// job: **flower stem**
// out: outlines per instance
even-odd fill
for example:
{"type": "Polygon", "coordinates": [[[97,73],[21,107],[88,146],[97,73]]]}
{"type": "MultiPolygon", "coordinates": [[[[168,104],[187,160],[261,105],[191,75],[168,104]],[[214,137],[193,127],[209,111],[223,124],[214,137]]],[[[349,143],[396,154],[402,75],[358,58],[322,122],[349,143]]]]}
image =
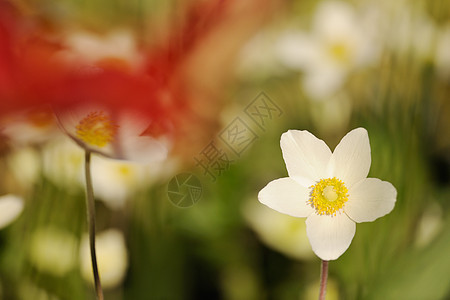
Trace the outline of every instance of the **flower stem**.
{"type": "Polygon", "coordinates": [[[90,167],[91,155],[90,151],[86,150],[85,155],[85,166],[86,188],[86,201],[88,224],[89,238],[92,266],[96,292],[97,300],[103,300],[104,298],[99,275],[97,263],[95,243],[95,231],[96,233],[95,224],[95,205],[93,188],[90,167]]]}
{"type": "Polygon", "coordinates": [[[322,260],[321,269],[321,278],[320,285],[319,300],[325,300],[327,282],[328,276],[328,265],[329,261],[322,260]]]}

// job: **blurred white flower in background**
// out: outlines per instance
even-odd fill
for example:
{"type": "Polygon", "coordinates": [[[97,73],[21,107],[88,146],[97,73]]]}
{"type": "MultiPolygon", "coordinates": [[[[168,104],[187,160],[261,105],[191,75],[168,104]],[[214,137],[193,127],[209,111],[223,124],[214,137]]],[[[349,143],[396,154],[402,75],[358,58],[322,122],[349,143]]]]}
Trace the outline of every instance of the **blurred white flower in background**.
{"type": "Polygon", "coordinates": [[[69,190],[69,191],[83,186],[82,184],[84,176],[84,151],[72,141],[64,137],[62,138],[56,139],[46,144],[42,149],[43,165],[43,172],[45,176],[55,184],[63,187],[69,190]]]}
{"type": "Polygon", "coordinates": [[[418,247],[423,247],[429,244],[439,233],[442,229],[444,224],[442,208],[435,201],[434,203],[430,203],[424,211],[419,221],[417,226],[417,230],[415,240],[415,245],[418,247]]]}
{"type": "Polygon", "coordinates": [[[376,2],[372,4],[371,9],[377,16],[377,28],[382,41],[383,45],[387,50],[397,54],[405,61],[413,59],[415,63],[429,62],[432,56],[436,31],[436,27],[432,19],[426,14],[422,8],[415,6],[412,1],[386,1],[376,2]]]}
{"type": "Polygon", "coordinates": [[[314,17],[311,32],[305,32],[295,28],[290,29],[281,35],[276,47],[279,59],[284,65],[290,68],[303,71],[302,85],[306,94],[314,100],[322,100],[333,94],[344,84],[347,77],[353,70],[373,63],[377,58],[380,50],[373,34],[372,24],[363,21],[353,6],[347,2],[335,1],[323,1],[318,6],[314,17]]]}
{"type": "Polygon", "coordinates": [[[111,158],[133,161],[143,163],[151,163],[163,161],[167,158],[171,144],[167,136],[154,137],[143,133],[150,127],[150,121],[136,110],[119,111],[115,111],[99,105],[92,105],[88,104],[78,106],[74,108],[65,109],[56,113],[59,122],[65,133],[82,148],[95,153],[111,158]]]}
{"type": "Polygon", "coordinates": [[[275,211],[265,206],[260,205],[253,201],[247,201],[243,207],[243,215],[250,226],[264,243],[271,248],[284,254],[292,258],[303,260],[309,259],[314,257],[314,253],[313,253],[306,234],[306,226],[303,220],[275,211]]]}
{"type": "Polygon", "coordinates": [[[55,276],[63,276],[74,269],[77,260],[78,240],[74,234],[59,228],[53,227],[37,228],[32,235],[28,252],[30,262],[40,271],[55,276]]]}
{"type": "MultiPolygon", "coordinates": [[[[119,209],[124,207],[126,200],[134,195],[137,191],[149,186],[159,180],[163,180],[173,174],[177,168],[177,162],[171,159],[155,161],[152,163],[140,163],[133,161],[112,159],[104,157],[100,155],[92,155],[91,170],[94,190],[97,199],[103,201],[111,209],[119,209]]],[[[84,150],[71,140],[64,137],[52,141],[44,145],[42,149],[43,165],[43,172],[45,176],[55,184],[70,190],[81,188],[85,185],[84,170],[84,150]]],[[[11,164],[19,177],[21,170],[25,170],[25,175],[33,178],[37,162],[34,161],[36,158],[33,152],[23,150],[13,155],[11,164]]],[[[142,151],[142,159],[151,161],[153,160],[151,150],[147,157],[143,157],[146,153],[142,151]]]]}
{"type": "MultiPolygon", "coordinates": [[[[125,277],[128,266],[128,254],[123,233],[115,229],[110,229],[105,231],[98,233],[96,237],[96,247],[98,268],[101,275],[102,285],[105,288],[111,288],[115,287],[121,283],[125,277]]],[[[92,272],[92,268],[88,236],[86,235],[83,239],[80,246],[80,263],[81,273],[84,279],[93,283],[94,281],[92,272]]]]}
{"type": "Polygon", "coordinates": [[[46,107],[35,107],[28,110],[13,114],[4,116],[0,121],[0,129],[3,135],[4,135],[14,144],[20,146],[41,144],[61,134],[57,126],[56,120],[50,108],[46,107]]]}
{"type": "Polygon", "coordinates": [[[124,28],[112,31],[104,34],[96,33],[90,31],[76,30],[67,32],[64,36],[64,43],[67,48],[59,53],[60,58],[71,63],[76,62],[83,66],[90,66],[95,65],[99,67],[106,65],[132,71],[137,71],[142,64],[143,60],[143,56],[139,51],[137,45],[136,38],[131,30],[124,28]]]}
{"type": "Polygon", "coordinates": [[[92,157],[91,173],[92,173],[93,186],[97,199],[101,200],[111,209],[115,210],[124,208],[126,201],[131,199],[138,191],[143,191],[145,188],[150,186],[158,180],[163,180],[175,172],[176,166],[172,160],[161,162],[157,162],[150,164],[143,164],[130,161],[111,159],[96,155],[92,157]]]}
{"type": "Polygon", "coordinates": [[[21,213],[24,207],[24,202],[22,198],[15,195],[9,194],[0,196],[0,229],[4,228],[14,221],[21,213]]]}
{"type": "Polygon", "coordinates": [[[123,208],[128,198],[136,192],[136,190],[144,184],[146,177],[146,173],[149,166],[130,162],[105,158],[98,156],[93,156],[91,168],[93,184],[93,187],[97,198],[103,201],[110,209],[119,209],[123,208]]]}
{"type": "Polygon", "coordinates": [[[18,182],[22,189],[26,189],[30,188],[36,181],[40,175],[41,169],[41,159],[38,152],[35,148],[31,147],[19,147],[14,149],[7,157],[7,161],[8,169],[11,173],[15,181],[18,182]]]}

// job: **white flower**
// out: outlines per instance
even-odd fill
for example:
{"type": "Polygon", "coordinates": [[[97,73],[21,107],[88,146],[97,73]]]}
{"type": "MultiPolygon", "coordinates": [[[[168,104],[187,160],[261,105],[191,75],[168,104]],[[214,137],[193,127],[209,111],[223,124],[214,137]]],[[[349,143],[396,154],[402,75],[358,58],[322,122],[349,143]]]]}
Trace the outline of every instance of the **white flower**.
{"type": "MultiPolygon", "coordinates": [[[[101,200],[111,209],[116,210],[124,208],[127,201],[132,199],[136,194],[155,182],[158,179],[167,177],[174,172],[176,166],[172,160],[160,162],[156,162],[152,164],[143,164],[130,161],[110,159],[99,156],[92,156],[92,180],[95,193],[99,200],[101,200]]],[[[84,181],[86,179],[80,178],[84,181]]]]}
{"type": "Polygon", "coordinates": [[[14,149],[7,157],[8,168],[11,173],[12,177],[17,181],[21,188],[25,188],[26,189],[32,187],[40,175],[40,168],[41,158],[35,148],[31,147],[22,147],[14,149]]]}
{"type": "Polygon", "coordinates": [[[109,159],[98,156],[92,158],[92,177],[94,189],[98,198],[102,200],[110,209],[119,209],[123,208],[128,198],[136,192],[142,180],[146,178],[146,170],[150,166],[125,161],[109,159]]]}
{"type": "Polygon", "coordinates": [[[64,276],[74,268],[76,260],[77,238],[71,233],[55,227],[49,227],[45,228],[39,228],[33,233],[28,251],[29,259],[32,264],[40,271],[57,276],[64,276]]]}
{"type": "Polygon", "coordinates": [[[65,138],[63,139],[56,139],[46,144],[42,151],[43,155],[42,160],[43,158],[42,166],[44,175],[55,184],[59,185],[71,190],[80,188],[84,182],[84,173],[83,164],[84,154],[81,148],[77,147],[73,142],[65,138]]]}
{"type": "Polygon", "coordinates": [[[370,8],[378,18],[376,28],[383,44],[386,49],[395,53],[401,59],[416,63],[428,63],[432,57],[435,46],[435,40],[437,29],[433,19],[419,6],[411,5],[414,3],[407,1],[387,1],[383,2],[378,2],[370,8]]]}
{"type": "Polygon", "coordinates": [[[129,160],[141,163],[152,163],[158,161],[162,161],[166,159],[169,151],[169,141],[163,137],[157,138],[144,134],[150,124],[146,122],[146,118],[142,116],[137,112],[125,111],[113,111],[105,107],[88,105],[70,109],[63,110],[56,113],[61,126],[67,135],[83,148],[110,158],[129,160]]]}
{"type": "Polygon", "coordinates": [[[19,216],[22,211],[24,206],[23,199],[17,196],[11,194],[7,194],[0,197],[0,229],[7,226],[12,222],[19,216]]]}
{"type": "Polygon", "coordinates": [[[48,107],[33,107],[33,108],[22,111],[21,112],[5,116],[0,121],[0,126],[1,132],[11,140],[15,144],[20,146],[27,145],[41,144],[51,139],[60,134],[57,127],[53,113],[48,107]]]}
{"type": "MultiPolygon", "coordinates": [[[[104,288],[111,288],[116,286],[122,282],[126,274],[128,266],[128,255],[123,234],[119,230],[111,229],[106,231],[102,232],[97,235],[96,241],[97,261],[100,275],[101,273],[102,284],[104,288]]],[[[89,248],[89,241],[87,236],[85,236],[80,245],[80,254],[81,272],[84,279],[93,282],[91,258],[89,248]]]]}
{"type": "Polygon", "coordinates": [[[289,130],[281,136],[281,147],[289,176],[272,181],[259,192],[258,197],[260,202],[280,212],[296,217],[306,217],[306,231],[313,250],[322,260],[335,260],[347,250],[355,234],[356,223],[365,222],[370,222],[389,213],[394,207],[397,193],[395,188],[388,182],[373,178],[367,178],[371,163],[370,146],[367,131],[362,128],[357,128],[348,133],[337,146],[333,153],[326,144],[307,131],[289,130]]]}
{"type": "Polygon", "coordinates": [[[281,62],[290,68],[303,70],[304,74],[302,84],[306,93],[315,100],[322,100],[333,94],[343,85],[348,74],[355,69],[369,64],[374,61],[378,54],[378,47],[370,30],[370,26],[365,26],[355,9],[349,3],[338,1],[325,1],[320,3],[313,20],[312,30],[309,34],[293,28],[282,34],[277,44],[278,56],[281,62]]]}

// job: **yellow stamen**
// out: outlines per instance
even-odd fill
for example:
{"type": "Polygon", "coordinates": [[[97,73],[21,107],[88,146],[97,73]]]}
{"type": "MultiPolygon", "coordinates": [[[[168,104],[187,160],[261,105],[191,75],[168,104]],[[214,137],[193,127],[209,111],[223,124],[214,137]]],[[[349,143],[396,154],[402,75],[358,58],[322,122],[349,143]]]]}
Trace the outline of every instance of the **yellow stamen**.
{"type": "Polygon", "coordinates": [[[322,215],[335,215],[344,205],[348,200],[348,190],[345,186],[343,182],[335,177],[332,178],[322,179],[315,185],[310,187],[312,189],[308,203],[315,209],[317,214],[322,215]]]}
{"type": "Polygon", "coordinates": [[[105,147],[108,143],[112,142],[117,132],[118,126],[114,124],[111,118],[103,112],[90,112],[86,117],[82,119],[76,127],[76,136],[83,141],[88,144],[100,147],[105,147]]]}

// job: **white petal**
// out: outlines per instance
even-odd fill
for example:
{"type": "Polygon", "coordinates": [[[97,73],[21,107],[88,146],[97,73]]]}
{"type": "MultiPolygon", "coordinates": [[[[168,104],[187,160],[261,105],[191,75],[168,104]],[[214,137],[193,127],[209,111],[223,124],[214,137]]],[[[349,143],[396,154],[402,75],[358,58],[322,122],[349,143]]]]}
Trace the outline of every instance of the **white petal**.
{"type": "Polygon", "coordinates": [[[325,39],[330,36],[338,37],[343,35],[345,36],[360,29],[355,26],[360,24],[356,24],[354,7],[348,3],[340,1],[322,1],[318,7],[313,22],[314,33],[325,39]]]}
{"type": "Polygon", "coordinates": [[[344,208],[345,213],[353,220],[356,222],[370,222],[391,212],[394,207],[396,200],[397,192],[395,188],[391,183],[374,178],[367,178],[355,184],[349,191],[349,199],[344,208]]]}
{"type": "Polygon", "coordinates": [[[0,198],[0,228],[2,228],[8,225],[14,220],[16,219],[18,215],[22,212],[24,204],[23,199],[19,197],[14,195],[9,194],[1,197],[0,198]]]}
{"type": "Polygon", "coordinates": [[[135,111],[122,112],[118,120],[120,125],[115,149],[115,158],[128,160],[130,161],[142,163],[150,163],[163,161],[167,158],[170,146],[169,139],[164,136],[157,138],[143,134],[150,124],[148,118],[135,111]]]}
{"type": "Polygon", "coordinates": [[[306,226],[307,234],[313,250],[317,256],[318,256],[323,260],[335,260],[345,252],[349,246],[355,234],[356,228],[356,223],[349,219],[345,213],[338,214],[334,216],[323,215],[321,216],[314,213],[309,216],[306,221],[306,226]]]}
{"type": "Polygon", "coordinates": [[[284,32],[278,40],[275,45],[276,49],[276,53],[278,57],[282,64],[289,68],[296,69],[311,69],[313,64],[317,60],[316,56],[317,50],[317,44],[306,34],[300,31],[291,31],[284,32]]]}
{"type": "Polygon", "coordinates": [[[331,156],[331,151],[325,143],[307,131],[289,130],[281,135],[281,147],[289,176],[305,187],[313,185],[322,178],[326,177],[326,168],[331,156]]]}
{"type": "Polygon", "coordinates": [[[289,177],[281,178],[270,182],[258,193],[258,201],[279,212],[296,217],[306,217],[313,212],[313,208],[306,203],[309,197],[309,189],[305,188],[289,177]]]}
{"type": "Polygon", "coordinates": [[[157,139],[153,138],[149,136],[124,136],[120,140],[121,148],[119,152],[116,157],[119,159],[123,159],[135,162],[144,163],[150,163],[163,161],[167,158],[169,150],[169,146],[165,143],[157,139]]]}
{"type": "Polygon", "coordinates": [[[92,175],[92,179],[96,197],[101,200],[110,208],[114,210],[118,210],[123,209],[128,198],[136,192],[136,188],[138,187],[142,180],[148,179],[145,175],[145,171],[150,167],[144,164],[128,162],[129,161],[111,159],[100,156],[93,156],[91,169],[92,175]]]}
{"type": "Polygon", "coordinates": [[[329,172],[332,176],[336,176],[338,179],[343,180],[347,188],[349,188],[354,184],[367,177],[370,167],[371,162],[370,145],[367,131],[363,128],[358,128],[351,131],[346,135],[342,139],[334,151],[331,158],[329,168],[329,172]]]}
{"type": "Polygon", "coordinates": [[[119,127],[118,129],[119,133],[119,137],[126,135],[131,135],[138,136],[142,134],[146,130],[150,124],[149,120],[146,116],[141,114],[138,112],[129,110],[131,111],[125,111],[120,113],[118,117],[118,121],[119,127]]]}

